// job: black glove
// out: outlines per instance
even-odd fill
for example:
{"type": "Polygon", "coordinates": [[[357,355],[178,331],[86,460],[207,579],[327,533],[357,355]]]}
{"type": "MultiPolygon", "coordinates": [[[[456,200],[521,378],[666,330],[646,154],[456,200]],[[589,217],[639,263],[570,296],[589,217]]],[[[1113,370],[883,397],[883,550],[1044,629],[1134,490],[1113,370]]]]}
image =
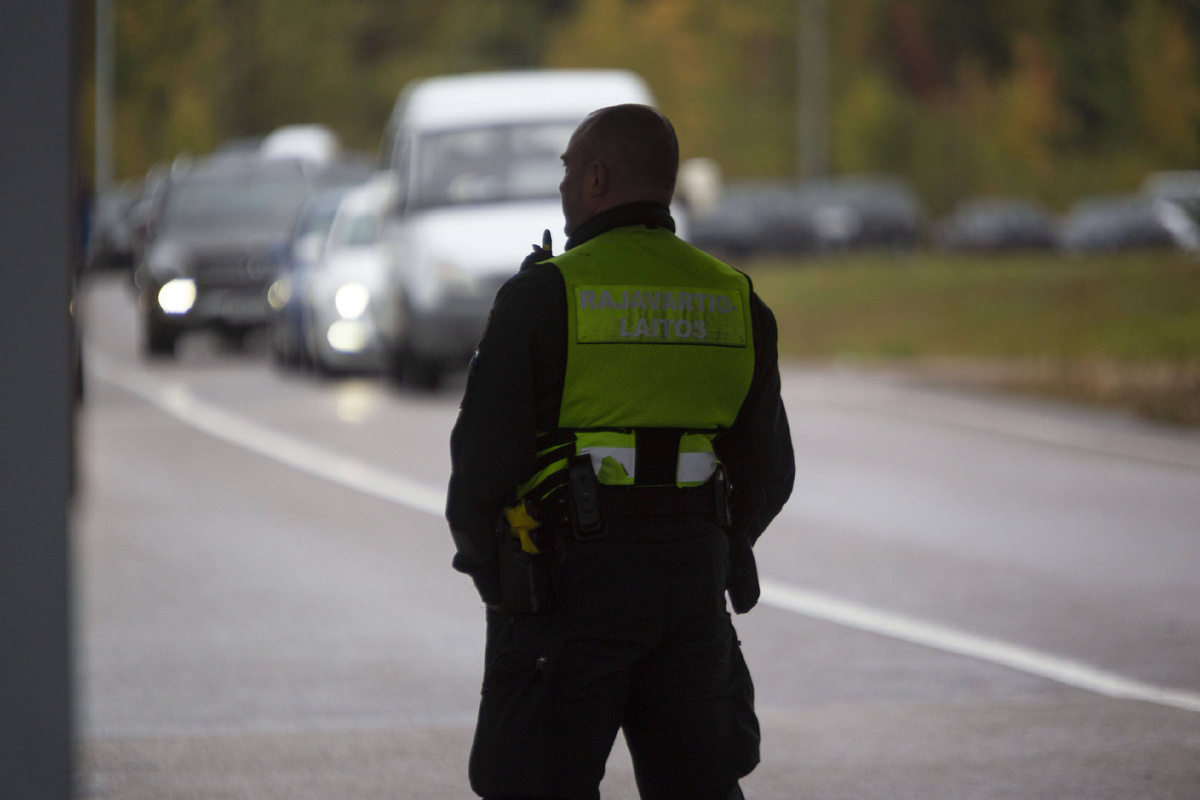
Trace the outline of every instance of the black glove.
{"type": "Polygon", "coordinates": [[[736,614],[744,614],[753,608],[759,600],[760,588],[755,559],[751,545],[744,536],[730,534],[730,571],[727,588],[732,608],[736,614]]]}

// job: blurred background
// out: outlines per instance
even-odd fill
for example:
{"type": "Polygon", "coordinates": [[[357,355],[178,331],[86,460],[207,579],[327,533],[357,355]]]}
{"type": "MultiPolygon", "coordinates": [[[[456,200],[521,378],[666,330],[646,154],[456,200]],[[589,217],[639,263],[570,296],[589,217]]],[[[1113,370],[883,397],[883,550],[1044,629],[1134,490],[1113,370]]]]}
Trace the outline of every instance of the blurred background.
{"type": "Polygon", "coordinates": [[[150,2],[105,0],[84,6],[80,50],[79,140],[90,187],[100,187],[93,251],[116,248],[118,262],[137,258],[122,240],[139,237],[113,222],[143,193],[152,193],[173,159],[257,145],[284,124],[319,123],[361,164],[375,164],[398,91],[413,79],[440,74],[515,68],[625,68],[642,76],[680,135],[694,240],[747,269],[768,270],[759,287],[776,303],[805,303],[784,327],[784,351],[797,357],[898,359],[937,378],[1037,391],[1128,408],[1156,419],[1200,423],[1196,268],[1170,251],[1195,252],[1200,242],[1200,9],[1181,0],[1081,0],[959,3],[934,0],[852,0],[839,4],[769,0],[733,4],[700,0],[448,0],[432,2],[278,0],[150,2]],[[833,268],[821,256],[848,251],[899,254],[917,249],[928,255],[902,274],[870,257],[841,258],[833,268]],[[779,275],[778,259],[806,258],[807,274],[779,275]],[[1100,254],[1090,267],[1057,255],[1100,254]],[[999,273],[985,254],[1011,251],[999,273]],[[1157,266],[1143,269],[1148,248],[1157,266]]]}
{"type": "MultiPolygon", "coordinates": [[[[796,0],[725,3],[705,0],[441,0],[437,2],[390,2],[386,0],[164,0],[111,0],[114,34],[113,179],[130,180],[182,152],[207,153],[229,139],[266,134],[285,123],[319,122],[333,128],[347,148],[374,152],[399,89],[411,79],[437,74],[521,67],[623,67],[643,75],[679,132],[683,157],[711,156],[729,179],[789,179],[798,176],[797,110],[800,25],[796,0]]],[[[1016,194],[1038,199],[1059,213],[1088,194],[1137,191],[1147,173],[1195,167],[1200,155],[1200,8],[1181,0],[1043,0],[959,3],[940,0],[847,0],[838,4],[814,3],[812,26],[829,54],[824,69],[829,149],[826,167],[833,174],[884,173],[902,178],[912,186],[929,212],[938,216],[975,195],[1016,194]]],[[[85,76],[78,112],[83,162],[92,165],[95,75],[85,76]]],[[[81,66],[93,64],[94,41],[81,42],[81,66]]]]}
{"type": "MultiPolygon", "coordinates": [[[[793,498],[756,547],[765,590],[759,609],[735,620],[755,681],[764,734],[762,766],[743,783],[752,799],[1200,797],[1200,118],[1200,3],[1179,0],[98,0],[77,6],[79,266],[74,295],[78,481],[74,509],[79,795],[100,798],[469,798],[466,771],[483,664],[483,609],[468,580],[449,569],[453,548],[442,517],[452,429],[468,363],[496,293],[547,228],[561,252],[560,151],[586,111],[620,101],[656,103],[676,125],[683,161],[673,212],[682,236],[747,273],[778,319],[783,393],[799,468],[793,498]]],[[[629,759],[619,739],[603,786],[606,799],[638,796],[629,759]]]]}

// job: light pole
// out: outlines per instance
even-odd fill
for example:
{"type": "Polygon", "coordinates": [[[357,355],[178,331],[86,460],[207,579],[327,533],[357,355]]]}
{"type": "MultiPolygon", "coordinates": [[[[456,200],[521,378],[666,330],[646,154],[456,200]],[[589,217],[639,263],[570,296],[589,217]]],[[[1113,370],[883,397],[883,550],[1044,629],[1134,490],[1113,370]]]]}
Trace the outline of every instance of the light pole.
{"type": "Polygon", "coordinates": [[[113,180],[113,119],[114,29],[112,9],[112,0],[95,0],[95,82],[94,185],[97,194],[106,189],[113,180]]]}
{"type": "Polygon", "coordinates": [[[828,30],[829,22],[828,0],[798,0],[797,163],[798,177],[803,180],[825,177],[829,170],[828,30]]]}

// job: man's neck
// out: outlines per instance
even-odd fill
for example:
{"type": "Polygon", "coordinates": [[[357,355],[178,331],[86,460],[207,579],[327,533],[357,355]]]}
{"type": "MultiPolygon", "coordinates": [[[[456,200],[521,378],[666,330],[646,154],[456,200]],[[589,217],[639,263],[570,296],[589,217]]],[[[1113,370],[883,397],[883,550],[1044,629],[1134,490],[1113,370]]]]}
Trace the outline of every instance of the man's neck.
{"type": "Polygon", "coordinates": [[[614,228],[636,225],[644,225],[651,228],[660,227],[674,232],[675,225],[667,205],[653,201],[637,201],[607,208],[593,215],[576,227],[566,243],[566,249],[570,249],[614,228]]]}

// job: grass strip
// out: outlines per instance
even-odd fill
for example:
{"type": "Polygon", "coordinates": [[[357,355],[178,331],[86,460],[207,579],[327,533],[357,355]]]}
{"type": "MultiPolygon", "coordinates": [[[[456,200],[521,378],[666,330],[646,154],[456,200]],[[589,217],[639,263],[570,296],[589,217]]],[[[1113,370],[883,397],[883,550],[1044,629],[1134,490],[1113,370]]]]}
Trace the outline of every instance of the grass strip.
{"type": "Polygon", "coordinates": [[[774,311],[779,326],[782,357],[809,360],[840,359],[905,365],[935,378],[1038,393],[1129,409],[1157,420],[1200,426],[1200,260],[1182,253],[1146,252],[1068,258],[1053,254],[951,255],[930,253],[849,255],[798,260],[764,259],[734,264],[752,276],[757,291],[774,311]]]}

